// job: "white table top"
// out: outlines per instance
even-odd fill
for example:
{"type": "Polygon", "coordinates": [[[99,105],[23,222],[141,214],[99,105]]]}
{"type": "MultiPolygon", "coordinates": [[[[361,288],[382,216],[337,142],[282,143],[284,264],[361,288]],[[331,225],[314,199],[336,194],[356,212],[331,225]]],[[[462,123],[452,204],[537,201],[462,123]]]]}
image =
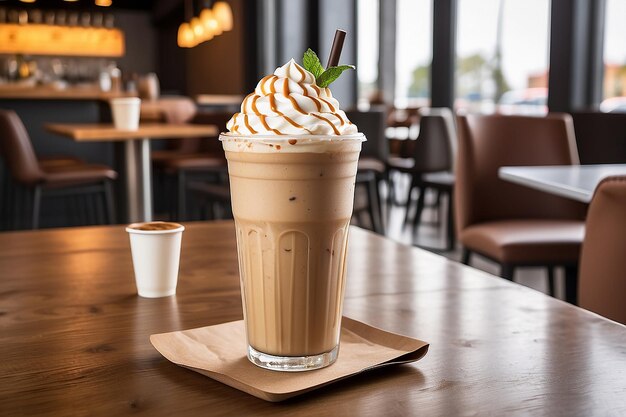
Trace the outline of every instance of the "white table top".
{"type": "Polygon", "coordinates": [[[626,175],[626,164],[602,164],[600,165],[546,166],[528,166],[500,167],[499,172],[499,177],[505,180],[549,193],[587,203],[591,201],[595,189],[602,179],[612,175],[626,175]]]}

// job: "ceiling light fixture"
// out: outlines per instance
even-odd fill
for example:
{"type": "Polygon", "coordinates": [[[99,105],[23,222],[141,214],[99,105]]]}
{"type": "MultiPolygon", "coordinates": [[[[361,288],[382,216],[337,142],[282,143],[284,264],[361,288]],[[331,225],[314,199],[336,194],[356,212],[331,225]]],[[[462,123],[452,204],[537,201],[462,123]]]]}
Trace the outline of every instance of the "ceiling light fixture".
{"type": "Polygon", "coordinates": [[[222,31],[228,31],[232,30],[233,26],[233,15],[232,10],[228,3],[224,1],[217,1],[213,6],[213,13],[218,22],[220,27],[221,27],[222,31]]]}
{"type": "Polygon", "coordinates": [[[218,1],[211,8],[209,0],[202,0],[198,3],[202,9],[198,16],[193,16],[193,4],[192,0],[185,0],[183,5],[184,7],[185,21],[179,27],[177,40],[178,46],[188,48],[193,47],[203,42],[210,40],[226,31],[233,30],[233,15],[231,7],[224,1],[218,1]]]}

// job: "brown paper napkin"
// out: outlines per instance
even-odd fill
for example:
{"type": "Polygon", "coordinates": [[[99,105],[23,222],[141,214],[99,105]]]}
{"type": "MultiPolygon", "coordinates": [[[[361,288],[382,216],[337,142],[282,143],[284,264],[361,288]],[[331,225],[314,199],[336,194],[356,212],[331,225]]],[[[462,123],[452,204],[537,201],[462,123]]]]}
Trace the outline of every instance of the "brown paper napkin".
{"type": "Polygon", "coordinates": [[[211,326],[182,331],[151,335],[150,340],[153,345],[165,358],[178,365],[185,367],[240,390],[267,401],[278,402],[310,391],[365,371],[390,365],[412,362],[420,359],[428,352],[428,343],[412,338],[384,331],[344,316],[342,323],[339,357],[333,365],[319,370],[291,373],[267,370],[257,367],[246,358],[246,340],[244,324],[242,320],[211,326]]]}

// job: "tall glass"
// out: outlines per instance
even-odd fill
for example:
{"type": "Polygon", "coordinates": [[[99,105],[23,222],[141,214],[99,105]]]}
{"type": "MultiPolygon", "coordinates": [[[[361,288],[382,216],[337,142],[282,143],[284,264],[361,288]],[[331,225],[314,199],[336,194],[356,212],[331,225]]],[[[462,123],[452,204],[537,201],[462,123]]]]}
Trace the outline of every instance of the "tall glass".
{"type": "Polygon", "coordinates": [[[220,136],[228,162],[233,213],[235,218],[241,286],[248,345],[248,358],[259,367],[283,371],[303,371],[328,366],[336,360],[338,353],[344,291],[349,224],[352,213],[357,165],[361,144],[365,139],[362,134],[338,136],[247,136],[224,134],[220,136]]]}

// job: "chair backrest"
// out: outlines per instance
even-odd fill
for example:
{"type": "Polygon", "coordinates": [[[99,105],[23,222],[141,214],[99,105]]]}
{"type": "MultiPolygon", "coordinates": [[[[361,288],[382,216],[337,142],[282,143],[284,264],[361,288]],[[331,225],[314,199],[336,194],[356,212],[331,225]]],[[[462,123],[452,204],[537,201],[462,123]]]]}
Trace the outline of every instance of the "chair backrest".
{"type": "Polygon", "coordinates": [[[386,111],[382,106],[378,106],[368,111],[364,111],[352,110],[346,111],[346,115],[350,121],[358,127],[359,131],[364,134],[367,140],[362,144],[361,156],[371,157],[383,161],[387,160],[389,152],[387,140],[385,134],[386,122],[387,118],[386,111]]]}
{"type": "Polygon", "coordinates": [[[447,108],[421,108],[418,110],[419,120],[419,134],[414,144],[413,155],[415,162],[414,169],[425,172],[452,171],[454,163],[454,156],[456,152],[456,133],[452,111],[447,108]]]}
{"type": "Polygon", "coordinates": [[[586,222],[586,232],[582,247],[579,274],[579,306],[626,325],[626,176],[618,176],[604,179],[597,188],[590,206],[586,222]]]}
{"type": "MultiPolygon", "coordinates": [[[[219,132],[225,132],[227,123],[234,114],[230,111],[203,111],[198,113],[191,119],[191,123],[196,124],[209,124],[217,126],[219,132]]],[[[222,146],[218,139],[218,135],[211,137],[206,137],[201,139],[201,150],[207,152],[219,154],[223,154],[222,146]]]]}
{"type": "Polygon", "coordinates": [[[626,113],[576,112],[578,113],[572,113],[578,149],[581,164],[626,163],[626,113]]]}
{"type": "Polygon", "coordinates": [[[14,180],[22,185],[31,186],[36,184],[43,180],[44,175],[41,170],[26,128],[17,114],[11,110],[0,110],[0,152],[9,171],[14,180]]]}
{"type": "Polygon", "coordinates": [[[458,139],[455,192],[455,208],[458,233],[473,224],[488,221],[510,219],[584,219],[586,208],[584,204],[511,183],[498,177],[498,169],[503,166],[567,165],[578,164],[578,160],[571,118],[568,114],[555,114],[544,117],[489,115],[466,115],[457,117],[458,139]]]}

